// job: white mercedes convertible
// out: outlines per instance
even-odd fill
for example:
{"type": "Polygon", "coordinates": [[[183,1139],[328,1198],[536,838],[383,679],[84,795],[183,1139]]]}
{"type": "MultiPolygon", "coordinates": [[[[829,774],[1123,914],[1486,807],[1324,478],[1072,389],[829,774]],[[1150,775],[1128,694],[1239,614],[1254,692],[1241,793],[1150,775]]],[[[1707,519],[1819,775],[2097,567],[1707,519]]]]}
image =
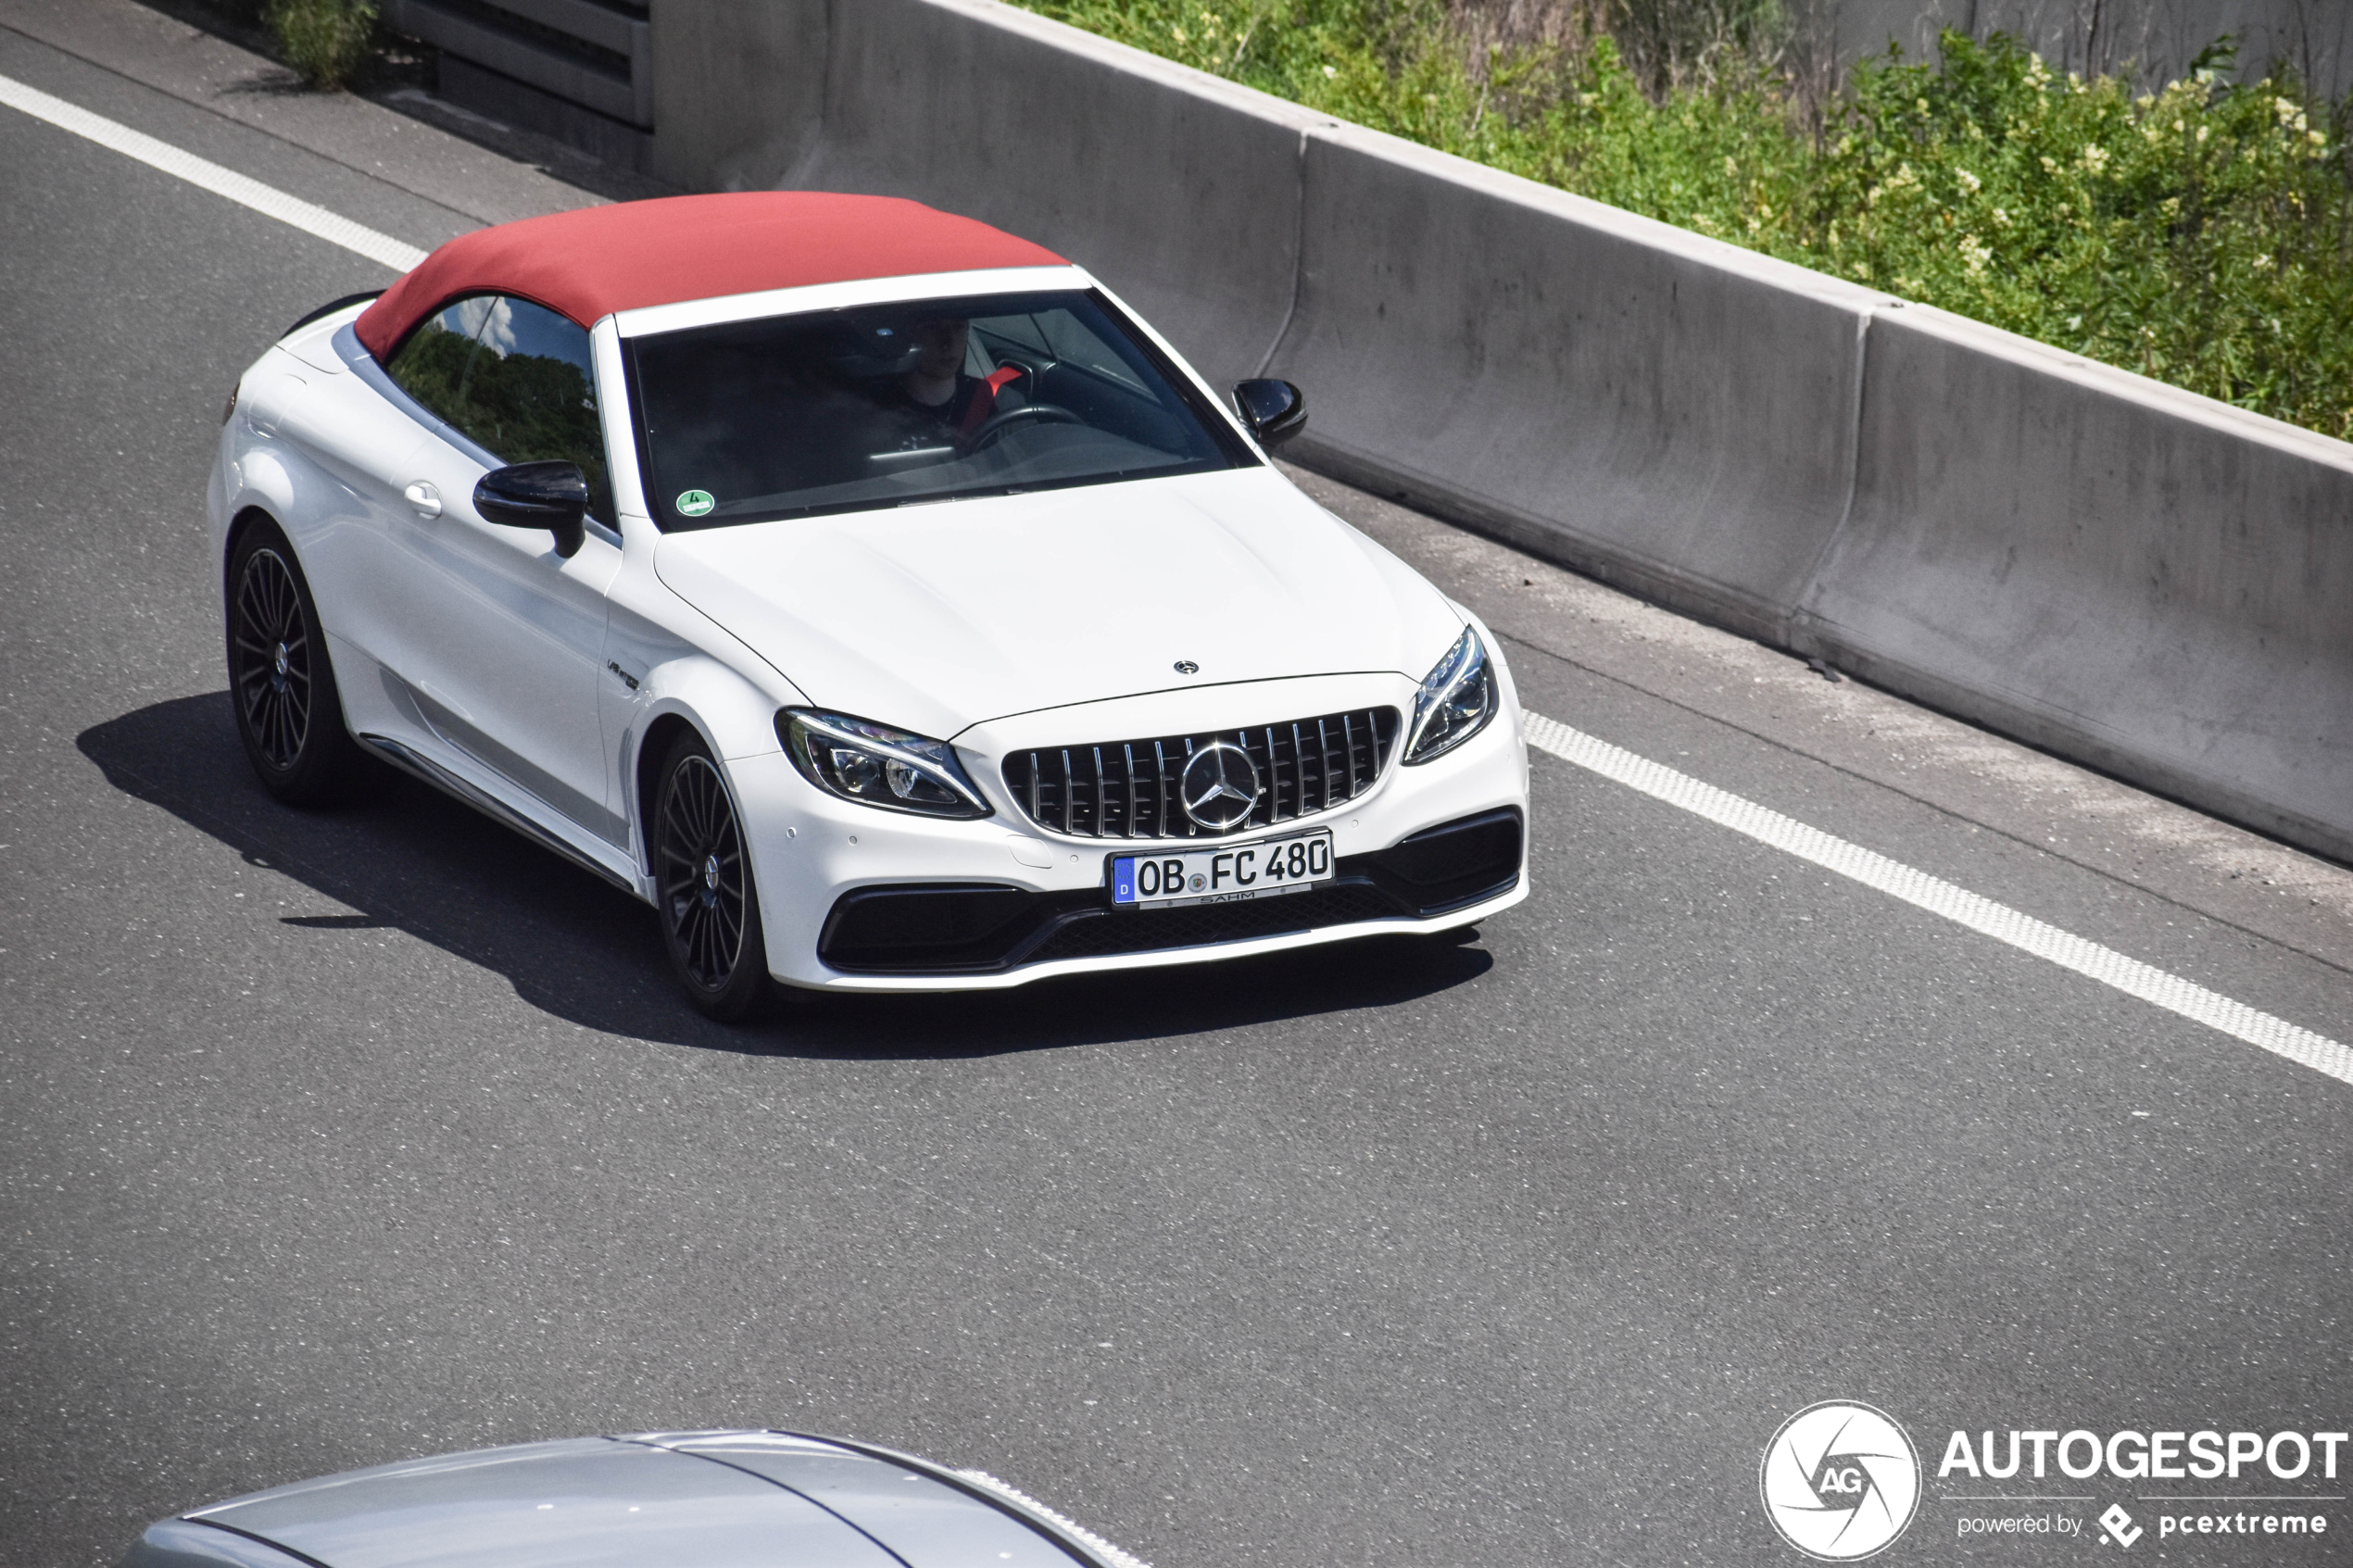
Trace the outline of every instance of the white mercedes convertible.
{"type": "Polygon", "coordinates": [[[792,986],[880,992],[1004,986],[1076,972],[1200,961],[1386,933],[1446,933],[1525,897],[1527,768],[1511,679],[1486,628],[1397,559],[1302,495],[1265,456],[1305,420],[1297,387],[1245,381],[1227,403],[1086,271],[1024,240],[902,200],[761,192],[619,204],[491,228],[450,241],[381,296],[339,302],[298,324],[244,374],[229,409],[208,500],[237,727],[262,784],[289,804],[325,799],[367,754],[414,772],[654,906],[678,979],[703,1011],[739,1018],[778,981],[792,986]]]}

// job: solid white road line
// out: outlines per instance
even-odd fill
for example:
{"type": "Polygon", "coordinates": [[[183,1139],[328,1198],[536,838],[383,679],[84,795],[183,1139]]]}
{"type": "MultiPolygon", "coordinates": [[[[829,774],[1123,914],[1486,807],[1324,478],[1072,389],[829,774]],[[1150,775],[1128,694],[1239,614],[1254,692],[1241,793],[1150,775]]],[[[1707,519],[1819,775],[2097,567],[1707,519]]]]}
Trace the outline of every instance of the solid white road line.
{"type": "Polygon", "coordinates": [[[0,102],[310,234],[342,246],[401,273],[412,270],[427,254],[422,250],[18,82],[0,75],[0,102]]]}
{"type": "Polygon", "coordinates": [[[1529,746],[1831,872],[2342,1082],[2353,1083],[2353,1052],[2346,1046],[2016,910],[1533,712],[1523,715],[1529,746]]]}

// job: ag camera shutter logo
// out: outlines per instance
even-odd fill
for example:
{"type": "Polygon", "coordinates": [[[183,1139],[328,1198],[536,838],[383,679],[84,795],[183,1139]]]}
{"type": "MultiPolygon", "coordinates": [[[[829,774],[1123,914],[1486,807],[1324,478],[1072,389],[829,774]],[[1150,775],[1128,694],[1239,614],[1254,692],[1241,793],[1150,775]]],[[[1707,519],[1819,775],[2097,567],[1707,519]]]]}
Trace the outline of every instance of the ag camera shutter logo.
{"type": "Polygon", "coordinates": [[[1803,1554],[1820,1561],[1843,1562],[1868,1558],[1893,1543],[1912,1521],[1920,1495],[1920,1470],[1917,1452],[1899,1424],[1882,1411],[1862,1403],[1832,1400],[1809,1406],[1786,1421],[1768,1444],[1760,1470],[1760,1491],[1767,1514],[1784,1539],[1803,1554]]]}

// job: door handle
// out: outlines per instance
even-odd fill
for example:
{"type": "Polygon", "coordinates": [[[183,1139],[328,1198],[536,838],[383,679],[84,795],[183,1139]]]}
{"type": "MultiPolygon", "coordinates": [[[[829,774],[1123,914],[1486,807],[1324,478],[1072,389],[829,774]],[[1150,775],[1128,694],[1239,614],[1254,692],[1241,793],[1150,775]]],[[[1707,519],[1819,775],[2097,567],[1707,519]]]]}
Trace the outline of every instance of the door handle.
{"type": "Polygon", "coordinates": [[[413,509],[422,517],[429,519],[437,517],[442,513],[443,505],[435,486],[421,481],[409,484],[404,492],[405,497],[413,509]]]}

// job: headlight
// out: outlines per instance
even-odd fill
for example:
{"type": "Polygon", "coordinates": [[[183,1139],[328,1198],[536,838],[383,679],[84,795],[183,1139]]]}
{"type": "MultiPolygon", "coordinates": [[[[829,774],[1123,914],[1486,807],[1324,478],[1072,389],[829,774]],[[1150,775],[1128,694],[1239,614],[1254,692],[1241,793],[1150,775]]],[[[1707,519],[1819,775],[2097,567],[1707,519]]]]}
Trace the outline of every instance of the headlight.
{"type": "Polygon", "coordinates": [[[991,809],[968,780],[948,744],[855,718],[805,709],[785,709],[776,716],[780,740],[794,764],[812,783],[832,794],[875,807],[940,817],[971,818],[991,815],[991,809]]]}
{"type": "Polygon", "coordinates": [[[1424,680],[1417,694],[1403,761],[1404,765],[1424,764],[1478,734],[1495,714],[1499,697],[1491,666],[1476,631],[1467,628],[1424,680]]]}

